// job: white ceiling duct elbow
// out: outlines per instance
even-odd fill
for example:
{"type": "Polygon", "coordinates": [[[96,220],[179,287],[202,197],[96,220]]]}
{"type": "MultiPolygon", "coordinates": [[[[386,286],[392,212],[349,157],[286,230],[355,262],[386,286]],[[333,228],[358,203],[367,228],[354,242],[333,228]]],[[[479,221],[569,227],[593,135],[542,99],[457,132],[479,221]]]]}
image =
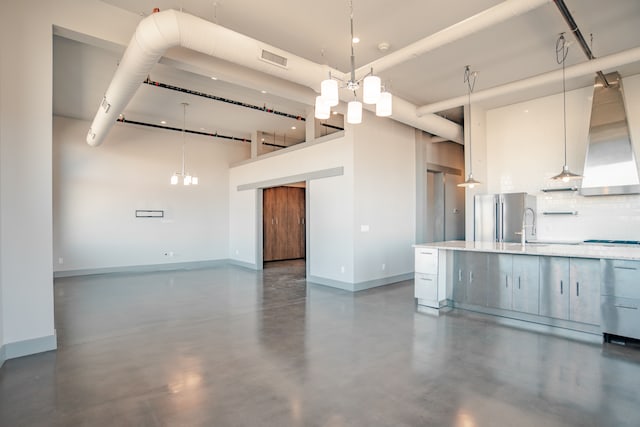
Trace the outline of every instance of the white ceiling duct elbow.
{"type": "MultiPolygon", "coordinates": [[[[344,73],[310,61],[197,17],[173,10],[167,10],[162,12],[154,13],[140,22],[132,39],[107,90],[87,135],[87,143],[92,146],[100,145],[120,114],[134,95],[137,89],[168,48],[179,46],[196,51],[312,88],[317,92],[321,81],[331,74],[344,80],[344,73]],[[264,50],[287,60],[275,64],[262,59],[264,50]]],[[[414,105],[396,98],[394,102],[396,111],[391,118],[456,142],[462,142],[462,127],[438,116],[432,115],[417,117],[414,105]]]]}
{"type": "MultiPolygon", "coordinates": [[[[87,136],[87,144],[94,146],[100,145],[119,115],[126,106],[151,70],[170,47],[182,47],[219,58],[313,88],[329,74],[329,68],[287,53],[281,50],[197,17],[173,10],[168,10],[150,15],[140,22],[121,60],[93,122],[87,136]],[[275,66],[259,59],[265,49],[287,58],[287,67],[275,66]]],[[[331,70],[333,74],[340,76],[339,71],[331,70]]]]}

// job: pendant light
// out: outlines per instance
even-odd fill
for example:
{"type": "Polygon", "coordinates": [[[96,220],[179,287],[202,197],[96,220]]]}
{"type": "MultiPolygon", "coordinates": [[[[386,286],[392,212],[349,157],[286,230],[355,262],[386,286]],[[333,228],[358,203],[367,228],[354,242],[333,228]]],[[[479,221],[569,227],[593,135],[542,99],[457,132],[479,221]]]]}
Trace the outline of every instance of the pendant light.
{"type": "Polygon", "coordinates": [[[325,99],[321,96],[317,96],[315,103],[315,117],[321,120],[329,119],[331,112],[331,105],[328,100],[325,99]]]}
{"type": "Polygon", "coordinates": [[[183,118],[182,141],[182,155],[181,170],[180,172],[176,172],[171,176],[170,183],[172,185],[177,185],[182,177],[183,186],[198,185],[199,181],[198,177],[191,175],[185,171],[185,147],[186,143],[185,139],[186,129],[186,107],[190,104],[186,103],[180,103],[183,107],[183,118]]]}
{"type": "Polygon", "coordinates": [[[468,93],[468,129],[469,151],[469,173],[467,179],[462,183],[457,185],[460,187],[466,187],[472,189],[477,185],[482,184],[473,178],[472,168],[473,164],[472,159],[472,140],[471,135],[472,131],[471,108],[471,93],[473,92],[475,85],[477,76],[477,72],[473,71],[470,71],[470,67],[467,65],[464,71],[464,81],[467,85],[468,93]]]}
{"type": "MultiPolygon", "coordinates": [[[[380,77],[373,75],[373,68],[364,78],[356,79],[355,74],[355,61],[354,44],[359,41],[354,35],[353,12],[353,2],[349,0],[350,14],[351,48],[351,55],[350,60],[351,66],[350,77],[347,82],[342,81],[343,87],[348,89],[354,93],[354,100],[348,103],[347,119],[347,123],[352,124],[358,124],[362,122],[362,103],[376,105],[376,115],[382,117],[387,117],[392,115],[392,97],[391,93],[384,91],[380,77]],[[362,102],[357,100],[357,91],[360,87],[362,82],[362,102]]],[[[327,119],[330,114],[330,108],[339,104],[339,83],[330,73],[329,78],[321,82],[321,91],[315,102],[315,118],[322,120],[327,119]]]]}
{"type": "Polygon", "coordinates": [[[348,103],[347,116],[347,123],[352,124],[360,124],[362,120],[362,103],[357,100],[355,92],[354,90],[354,100],[348,103]]]}
{"type": "Polygon", "coordinates": [[[565,67],[565,63],[569,48],[566,44],[564,33],[561,33],[556,43],[556,59],[559,64],[562,64],[563,99],[563,121],[564,143],[564,162],[562,172],[561,172],[550,179],[566,182],[573,180],[582,178],[582,176],[571,172],[567,164],[567,142],[566,109],[566,90],[565,67]]]}
{"type": "Polygon", "coordinates": [[[392,94],[386,91],[382,91],[380,95],[380,99],[376,105],[376,115],[380,117],[388,117],[392,115],[392,94]]]}

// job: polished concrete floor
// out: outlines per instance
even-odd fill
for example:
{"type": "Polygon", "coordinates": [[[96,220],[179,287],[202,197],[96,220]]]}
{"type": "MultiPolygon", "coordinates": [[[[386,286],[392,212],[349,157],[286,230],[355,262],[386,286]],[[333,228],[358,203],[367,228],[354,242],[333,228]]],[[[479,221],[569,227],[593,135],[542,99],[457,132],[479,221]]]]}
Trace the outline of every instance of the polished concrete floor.
{"type": "Polygon", "coordinates": [[[590,344],[501,325],[486,317],[456,310],[438,317],[416,312],[410,281],[354,294],[305,283],[303,263],[271,264],[261,273],[230,266],[208,269],[142,274],[113,274],[60,279],[55,280],[56,318],[59,350],[7,361],[0,371],[0,426],[503,426],[640,426],[640,350],[611,345],[590,344]]]}

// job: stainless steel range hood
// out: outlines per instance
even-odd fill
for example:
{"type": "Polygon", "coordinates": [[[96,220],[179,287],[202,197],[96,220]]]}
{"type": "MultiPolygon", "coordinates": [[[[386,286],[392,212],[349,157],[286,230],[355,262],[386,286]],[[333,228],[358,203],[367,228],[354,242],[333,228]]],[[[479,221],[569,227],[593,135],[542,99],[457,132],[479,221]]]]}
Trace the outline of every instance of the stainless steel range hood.
{"type": "Polygon", "coordinates": [[[582,184],[580,192],[585,196],[625,194],[635,194],[640,193],[640,180],[635,156],[630,136],[623,96],[622,82],[619,73],[610,73],[605,76],[610,87],[605,87],[597,77],[594,89],[591,118],[589,132],[589,140],[584,167],[582,184]]]}

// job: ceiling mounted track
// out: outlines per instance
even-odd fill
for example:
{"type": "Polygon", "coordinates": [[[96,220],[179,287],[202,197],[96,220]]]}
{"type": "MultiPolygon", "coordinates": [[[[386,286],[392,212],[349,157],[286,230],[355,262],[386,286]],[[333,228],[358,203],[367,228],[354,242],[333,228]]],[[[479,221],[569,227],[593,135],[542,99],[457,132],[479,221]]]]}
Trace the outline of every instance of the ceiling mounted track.
{"type": "Polygon", "coordinates": [[[212,133],[208,132],[185,129],[145,122],[131,120],[127,120],[122,114],[116,121],[125,124],[130,124],[161,129],[199,135],[230,140],[249,143],[252,141],[250,139],[220,134],[217,132],[212,133]]]}
{"type": "MultiPolygon", "coordinates": [[[[554,0],[555,4],[571,30],[583,51],[589,60],[596,59],[578,26],[572,15],[563,0],[554,0]]],[[[605,87],[609,87],[609,83],[602,71],[598,70],[596,73],[605,87]]]]}
{"type": "Polygon", "coordinates": [[[259,106],[206,93],[160,82],[154,81],[149,78],[147,78],[143,83],[153,86],[188,94],[201,97],[242,107],[255,110],[273,114],[299,121],[306,121],[306,118],[299,115],[292,114],[268,108],[265,105],[259,106]]]}

